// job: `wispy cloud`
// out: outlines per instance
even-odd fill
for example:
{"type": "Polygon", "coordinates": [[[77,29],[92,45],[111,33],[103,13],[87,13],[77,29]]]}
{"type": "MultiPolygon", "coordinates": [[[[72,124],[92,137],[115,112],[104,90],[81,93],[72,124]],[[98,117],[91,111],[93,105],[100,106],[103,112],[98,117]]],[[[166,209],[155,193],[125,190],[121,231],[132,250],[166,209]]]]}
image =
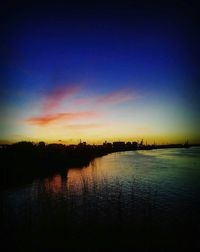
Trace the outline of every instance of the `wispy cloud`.
{"type": "Polygon", "coordinates": [[[49,124],[64,120],[69,121],[81,119],[85,119],[87,120],[91,118],[95,118],[101,115],[99,113],[92,111],[85,111],[83,112],[77,112],[59,113],[51,114],[39,116],[33,117],[31,117],[27,119],[26,120],[27,123],[33,125],[37,125],[42,126],[49,125],[49,124]]]}
{"type": "Polygon", "coordinates": [[[67,85],[69,86],[60,87],[50,92],[44,99],[44,101],[42,107],[43,111],[48,112],[52,111],[58,108],[64,100],[77,94],[77,93],[80,89],[80,86],[76,85],[67,85]]]}
{"type": "Polygon", "coordinates": [[[90,97],[84,98],[75,99],[74,102],[75,105],[82,105],[93,104],[91,103],[98,105],[111,105],[123,103],[137,98],[139,97],[138,95],[129,90],[126,90],[125,89],[116,91],[106,94],[97,96],[93,98],[90,97]]]}
{"type": "Polygon", "coordinates": [[[118,90],[120,91],[116,91],[105,95],[103,95],[99,97],[97,97],[96,102],[98,104],[116,104],[125,102],[130,100],[136,97],[134,96],[136,95],[134,95],[127,90],[118,90]]]}

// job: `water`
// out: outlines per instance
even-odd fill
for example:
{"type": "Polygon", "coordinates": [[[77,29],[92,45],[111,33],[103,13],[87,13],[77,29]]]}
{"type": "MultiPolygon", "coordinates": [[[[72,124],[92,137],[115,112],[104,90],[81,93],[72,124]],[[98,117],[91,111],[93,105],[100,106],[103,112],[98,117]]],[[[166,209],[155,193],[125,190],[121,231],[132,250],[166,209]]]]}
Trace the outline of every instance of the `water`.
{"type": "MultiPolygon", "coordinates": [[[[60,247],[64,246],[66,239],[71,242],[71,246],[81,232],[81,227],[85,229],[86,225],[92,225],[95,234],[97,229],[94,225],[99,226],[100,223],[105,223],[110,225],[117,222],[126,225],[134,220],[134,224],[137,228],[140,227],[150,219],[160,236],[161,241],[166,235],[170,236],[169,240],[169,244],[173,245],[178,238],[177,233],[184,229],[189,230],[187,236],[194,233],[198,234],[199,230],[200,194],[200,149],[199,147],[184,149],[169,149],[134,151],[115,153],[96,159],[88,166],[80,169],[72,168],[54,176],[36,180],[31,184],[8,190],[2,192],[0,196],[1,202],[1,216],[3,216],[3,224],[4,232],[11,233],[12,241],[19,246],[21,237],[25,237],[27,244],[34,244],[28,234],[34,238],[34,243],[38,243],[37,247],[45,247],[48,245],[56,249],[59,241],[60,247]],[[71,234],[63,238],[63,234],[69,231],[70,228],[71,234]],[[45,232],[48,237],[43,237],[41,241],[39,236],[45,232]],[[54,237],[55,243],[49,242],[50,236],[54,237]],[[176,239],[168,234],[171,233],[176,239]]],[[[82,244],[88,240],[85,234],[82,244]]],[[[192,243],[195,244],[196,238],[193,237],[192,243]]],[[[142,240],[138,235],[137,239],[142,240]]],[[[145,228],[140,233],[144,233],[145,228]]],[[[192,242],[189,238],[188,243],[192,242]]],[[[84,233],[88,234],[84,229],[84,233]]]]}

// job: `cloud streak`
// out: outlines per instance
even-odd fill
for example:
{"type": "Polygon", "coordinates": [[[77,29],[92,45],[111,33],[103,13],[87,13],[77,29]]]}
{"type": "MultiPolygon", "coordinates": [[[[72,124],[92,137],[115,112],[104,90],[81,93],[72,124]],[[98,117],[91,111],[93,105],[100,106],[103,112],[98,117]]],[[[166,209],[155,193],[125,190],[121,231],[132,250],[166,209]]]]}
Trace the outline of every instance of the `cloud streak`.
{"type": "Polygon", "coordinates": [[[135,96],[126,90],[118,90],[120,91],[116,91],[106,95],[103,95],[99,97],[97,97],[96,102],[98,104],[116,104],[125,102],[130,100],[134,98],[135,96]]]}
{"type": "Polygon", "coordinates": [[[122,103],[138,98],[139,96],[130,91],[126,90],[117,90],[119,91],[115,91],[108,94],[102,95],[96,96],[98,97],[90,98],[91,97],[75,99],[74,102],[75,105],[85,105],[89,104],[104,105],[113,105],[122,103]]]}
{"type": "Polygon", "coordinates": [[[28,124],[35,125],[43,126],[58,122],[63,120],[70,121],[81,119],[86,119],[95,118],[101,115],[99,113],[92,111],[85,111],[83,112],[77,112],[59,113],[51,114],[39,116],[27,118],[26,121],[28,124]]]}
{"type": "Polygon", "coordinates": [[[60,107],[61,104],[64,100],[77,94],[77,93],[80,89],[80,86],[76,85],[72,85],[70,86],[60,87],[54,90],[48,94],[45,98],[44,102],[42,106],[43,111],[47,113],[56,109],[60,107]]]}

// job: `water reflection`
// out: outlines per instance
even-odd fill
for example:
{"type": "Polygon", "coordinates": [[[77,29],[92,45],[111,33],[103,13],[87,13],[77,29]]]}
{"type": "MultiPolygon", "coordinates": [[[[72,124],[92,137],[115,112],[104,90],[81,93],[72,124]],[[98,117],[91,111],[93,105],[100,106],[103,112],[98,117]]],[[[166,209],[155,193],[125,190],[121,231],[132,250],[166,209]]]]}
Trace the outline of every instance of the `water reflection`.
{"type": "Polygon", "coordinates": [[[71,168],[66,170],[66,173],[62,174],[63,175],[57,174],[52,177],[45,178],[43,182],[45,190],[52,193],[57,194],[63,192],[65,191],[63,190],[68,190],[74,193],[79,193],[82,191],[83,187],[87,185],[90,188],[100,180],[100,172],[97,176],[97,167],[96,162],[92,162],[89,166],[81,168],[71,168]]]}
{"type": "Polygon", "coordinates": [[[116,153],[108,155],[102,158],[97,158],[86,167],[80,168],[71,168],[61,175],[58,174],[53,177],[49,177],[39,183],[44,185],[45,190],[54,194],[63,193],[63,195],[67,191],[78,194],[82,194],[84,189],[91,191],[98,188],[106,183],[109,188],[116,188],[116,183],[120,183],[123,187],[123,190],[128,194],[131,189],[132,191],[133,183],[139,185],[142,190],[150,186],[159,190],[160,197],[174,197],[174,195],[183,196],[191,195],[199,186],[198,179],[200,175],[200,172],[198,168],[200,164],[199,152],[199,148],[193,148],[193,150],[189,149],[153,150],[116,153]]]}
{"type": "Polygon", "coordinates": [[[78,236],[87,248],[91,233],[88,225],[93,228],[97,235],[94,240],[101,239],[105,232],[104,241],[113,231],[120,240],[121,223],[130,230],[123,237],[125,243],[129,235],[128,243],[133,240],[133,231],[137,235],[140,229],[140,239],[143,240],[143,234],[149,229],[148,237],[157,241],[155,236],[151,237],[152,225],[158,227],[157,235],[166,230],[166,235],[175,232],[172,238],[185,228],[186,223],[190,226],[198,223],[200,199],[199,200],[200,188],[199,180],[200,176],[200,149],[196,148],[187,150],[180,149],[166,150],[142,151],[115,153],[96,159],[88,166],[80,169],[72,168],[60,174],[40,180],[35,180],[33,184],[3,192],[0,196],[0,200],[4,225],[4,231],[7,230],[7,235],[13,232],[13,237],[18,236],[18,240],[26,236],[28,242],[32,239],[33,243],[37,242],[44,247],[51,245],[56,247],[61,242],[64,248],[67,240],[73,247],[77,240],[78,236]],[[100,225],[104,225],[103,231],[98,234],[100,225]],[[113,225],[117,225],[110,231],[106,230],[113,225]],[[39,238],[46,235],[46,239],[39,238]],[[56,238],[57,245],[53,244],[56,238]],[[50,234],[53,239],[48,239],[50,234]]]}
{"type": "Polygon", "coordinates": [[[47,177],[44,181],[44,186],[45,190],[53,193],[58,193],[62,191],[63,180],[61,175],[55,175],[55,176],[48,178],[47,177]]]}

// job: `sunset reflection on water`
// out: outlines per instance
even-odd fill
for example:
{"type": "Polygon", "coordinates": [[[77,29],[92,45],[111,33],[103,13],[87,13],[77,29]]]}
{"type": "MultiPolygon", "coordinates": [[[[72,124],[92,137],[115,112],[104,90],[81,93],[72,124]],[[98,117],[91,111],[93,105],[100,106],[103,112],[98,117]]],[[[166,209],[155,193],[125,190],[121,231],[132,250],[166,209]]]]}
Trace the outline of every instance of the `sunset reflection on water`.
{"type": "Polygon", "coordinates": [[[52,177],[45,178],[44,183],[46,192],[50,192],[55,194],[62,193],[67,190],[72,193],[76,193],[79,194],[84,190],[91,189],[91,187],[97,184],[101,177],[103,178],[103,176],[99,170],[97,175],[98,158],[95,162],[91,162],[88,167],[78,168],[73,168],[68,169],[64,175],[57,174],[52,177]]]}
{"type": "Polygon", "coordinates": [[[95,160],[91,161],[89,165],[81,168],[73,167],[66,169],[66,173],[61,175],[57,173],[54,177],[49,177],[44,180],[45,190],[54,194],[70,192],[71,193],[80,194],[84,191],[93,191],[98,188],[102,188],[105,184],[108,187],[115,187],[116,181],[121,183],[126,184],[133,180],[133,178],[135,175],[135,167],[134,162],[131,162],[131,166],[129,160],[136,153],[128,152],[124,152],[122,153],[114,153],[106,156],[102,158],[96,158],[95,160]]]}
{"type": "Polygon", "coordinates": [[[49,177],[44,180],[44,182],[45,190],[53,193],[57,193],[61,192],[62,188],[62,185],[63,183],[61,175],[56,175],[54,176],[49,178],[49,177]]]}
{"type": "Polygon", "coordinates": [[[39,183],[44,186],[44,190],[49,193],[56,196],[61,195],[64,197],[71,194],[76,195],[86,195],[88,192],[90,195],[101,194],[104,190],[106,198],[107,192],[115,192],[121,187],[125,197],[125,198],[134,191],[137,196],[143,198],[145,193],[151,188],[160,193],[157,196],[161,202],[170,198],[176,200],[177,197],[186,198],[186,196],[191,197],[191,193],[198,191],[198,179],[199,169],[197,169],[200,160],[198,155],[199,149],[186,150],[182,149],[160,150],[131,152],[115,153],[93,160],[88,166],[81,168],[71,167],[61,174],[57,174],[53,177],[49,177],[39,183]]]}

